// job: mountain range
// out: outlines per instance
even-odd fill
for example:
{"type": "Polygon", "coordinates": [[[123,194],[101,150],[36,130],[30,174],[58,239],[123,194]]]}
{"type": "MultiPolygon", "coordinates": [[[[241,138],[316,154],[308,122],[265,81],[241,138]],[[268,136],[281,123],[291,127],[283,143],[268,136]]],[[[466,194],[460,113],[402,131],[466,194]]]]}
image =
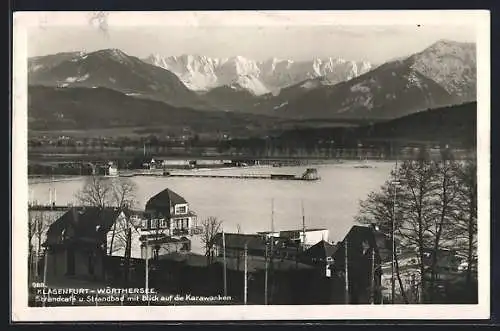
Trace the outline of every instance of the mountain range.
{"type": "MultiPolygon", "coordinates": [[[[239,56],[226,59],[220,59],[191,55],[164,57],[154,55],[142,60],[126,54],[119,49],[107,49],[89,53],[61,53],[28,59],[28,81],[30,86],[38,85],[70,89],[80,87],[93,89],[101,87],[117,91],[133,98],[145,98],[163,102],[172,107],[216,112],[245,113],[281,118],[305,120],[312,119],[371,119],[378,120],[394,118],[427,109],[468,102],[476,100],[476,47],[474,43],[464,43],[446,40],[440,40],[418,53],[376,66],[369,63],[329,58],[298,62],[274,59],[258,62],[239,56]]],[[[59,98],[60,94],[51,94],[50,97],[59,98]]],[[[75,94],[73,98],[79,98],[82,94],[75,94]]],[[[89,98],[93,91],[84,94],[89,98]]],[[[84,102],[75,99],[75,104],[84,102]]]]}
{"type": "Polygon", "coordinates": [[[153,54],[143,60],[146,62],[161,67],[174,73],[191,89],[197,91],[207,91],[213,88],[228,85],[246,89],[255,95],[262,95],[268,93],[276,93],[282,88],[292,85],[304,80],[319,77],[326,77],[331,81],[337,83],[347,80],[369,71],[372,67],[371,63],[364,61],[351,61],[340,58],[316,58],[309,61],[295,61],[288,59],[282,59],[272,58],[265,61],[256,61],[240,56],[236,56],[229,58],[213,58],[197,55],[186,55],[165,57],[158,54],[153,54]]]}

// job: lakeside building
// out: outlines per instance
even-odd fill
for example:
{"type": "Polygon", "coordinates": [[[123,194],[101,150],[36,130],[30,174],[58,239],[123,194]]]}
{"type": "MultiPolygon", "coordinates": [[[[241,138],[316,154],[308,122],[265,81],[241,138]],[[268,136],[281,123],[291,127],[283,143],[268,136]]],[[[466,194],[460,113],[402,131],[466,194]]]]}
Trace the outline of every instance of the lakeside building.
{"type": "Polygon", "coordinates": [[[154,258],[174,252],[189,252],[191,248],[191,236],[196,215],[190,210],[187,201],[175,192],[166,189],[149,199],[144,212],[136,212],[114,208],[82,207],[71,207],[50,225],[47,231],[46,239],[43,245],[47,250],[47,269],[49,278],[72,277],[79,277],[102,281],[105,277],[105,257],[117,257],[137,259],[154,258]]]}
{"type": "MultiPolygon", "coordinates": [[[[310,270],[309,277],[313,277],[314,281],[307,285],[307,294],[311,303],[319,303],[342,304],[346,303],[355,304],[382,303],[382,297],[380,292],[382,271],[380,265],[390,257],[390,243],[385,235],[371,226],[353,226],[341,242],[334,245],[327,241],[327,230],[323,229],[298,230],[274,232],[264,232],[256,234],[242,234],[226,233],[223,243],[222,233],[217,234],[215,241],[215,257],[219,262],[224,254],[224,247],[227,261],[235,261],[237,269],[243,260],[246,245],[248,263],[261,263],[264,270],[266,261],[271,275],[277,263],[286,263],[291,270],[300,265],[309,266],[310,270]],[[346,261],[348,268],[347,281],[345,271],[346,261]],[[304,240],[304,235],[310,233],[309,237],[304,240]]],[[[291,274],[285,277],[295,277],[291,274]]]]}
{"type": "MultiPolygon", "coordinates": [[[[132,225],[131,232],[131,248],[130,257],[138,259],[154,258],[174,252],[189,252],[191,249],[191,238],[195,231],[196,214],[190,210],[188,202],[181,196],[170,189],[166,188],[149,199],[146,204],[144,212],[132,213],[128,224],[132,225]]],[[[123,248],[111,255],[115,256],[125,257],[125,250],[123,248]]],[[[130,227],[126,224],[120,226],[118,223],[117,226],[123,232],[130,227]]]]}
{"type": "Polygon", "coordinates": [[[329,246],[325,254],[329,254],[331,244],[326,242],[329,233],[327,229],[309,229],[305,230],[290,230],[274,232],[259,232],[256,234],[246,234],[224,233],[224,242],[222,239],[222,233],[218,233],[215,237],[214,242],[215,256],[221,257],[225,248],[226,257],[233,257],[242,258],[246,245],[249,258],[263,258],[266,256],[270,258],[282,260],[289,260],[301,262],[319,258],[328,259],[324,256],[317,256],[316,247],[313,251],[308,251],[316,245],[320,245],[324,242],[324,247],[329,246]],[[306,251],[308,255],[304,255],[306,251]]]}
{"type": "Polygon", "coordinates": [[[225,234],[224,246],[221,233],[217,235],[215,242],[216,254],[212,257],[190,253],[183,240],[183,236],[169,236],[169,245],[176,241],[179,249],[162,249],[157,252],[158,241],[144,240],[144,231],[156,235],[157,226],[163,224],[166,232],[182,226],[182,222],[172,222],[189,214],[189,207],[185,199],[167,189],[150,198],[143,214],[111,208],[100,209],[95,207],[71,208],[50,226],[44,246],[48,249],[47,262],[48,284],[59,277],[82,278],[92,281],[111,281],[122,285],[125,270],[129,270],[125,284],[141,286],[144,280],[145,256],[150,257],[150,286],[169,292],[176,291],[204,295],[213,295],[223,290],[223,267],[227,267],[228,294],[241,302],[244,285],[243,276],[245,266],[244,251],[247,247],[248,295],[249,303],[264,303],[264,281],[268,278],[268,304],[345,304],[345,290],[344,261],[349,260],[349,303],[379,303],[378,298],[374,293],[379,286],[378,273],[373,274],[373,261],[378,266],[387,254],[384,250],[385,238],[370,227],[353,226],[342,242],[333,245],[322,239],[307,249],[303,249],[299,240],[293,241],[286,237],[276,237],[277,233],[265,235],[259,234],[225,234]],[[155,223],[153,218],[143,218],[144,214],[154,216],[160,221],[155,223]],[[127,255],[130,257],[129,269],[124,269],[127,255]],[[225,246],[226,260],[222,259],[225,246]],[[344,248],[346,243],[348,248],[347,256],[344,248]],[[161,223],[168,219],[170,223],[161,223]]]}
{"type": "Polygon", "coordinates": [[[116,208],[109,208],[85,207],[83,208],[71,208],[51,224],[47,232],[46,239],[43,245],[46,249],[47,280],[54,280],[65,277],[75,277],[93,280],[105,280],[105,258],[107,254],[107,240],[108,234],[116,222],[121,222],[128,217],[125,212],[116,208]]]}
{"type": "Polygon", "coordinates": [[[382,272],[381,265],[391,260],[391,242],[386,235],[373,226],[360,226],[356,225],[351,228],[342,241],[337,243],[336,248],[333,254],[333,264],[331,267],[332,277],[337,277],[344,285],[344,300],[351,304],[370,303],[372,302],[378,304],[382,302],[381,285],[381,280],[382,272]]]}
{"type": "Polygon", "coordinates": [[[195,222],[197,218],[195,213],[190,210],[188,202],[181,196],[175,192],[167,188],[166,188],[149,199],[145,207],[144,217],[142,221],[142,230],[143,234],[149,234],[159,229],[167,236],[174,236],[191,235],[195,222]]]}
{"type": "Polygon", "coordinates": [[[300,261],[304,247],[298,242],[286,237],[274,236],[270,236],[269,233],[247,234],[224,233],[224,243],[222,239],[222,233],[218,233],[215,237],[215,251],[214,255],[222,258],[225,245],[226,257],[235,257],[239,259],[244,256],[245,245],[247,249],[247,254],[250,259],[263,259],[267,256],[269,259],[278,260],[282,260],[300,261]]]}
{"type": "Polygon", "coordinates": [[[333,256],[337,248],[337,246],[330,243],[324,240],[322,240],[317,243],[309,248],[301,254],[300,258],[302,262],[307,264],[312,265],[322,270],[322,273],[327,277],[331,277],[331,271],[334,261],[333,256]]]}

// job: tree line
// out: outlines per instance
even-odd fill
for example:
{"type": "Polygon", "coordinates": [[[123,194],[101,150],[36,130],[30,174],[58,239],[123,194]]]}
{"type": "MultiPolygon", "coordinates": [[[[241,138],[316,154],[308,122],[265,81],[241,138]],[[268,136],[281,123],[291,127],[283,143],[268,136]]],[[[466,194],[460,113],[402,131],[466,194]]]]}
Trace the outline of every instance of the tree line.
{"type": "Polygon", "coordinates": [[[457,289],[465,290],[464,296],[477,294],[477,170],[476,159],[456,160],[450,154],[440,160],[431,160],[423,150],[417,158],[403,162],[391,172],[390,177],[378,191],[371,192],[366,199],[360,202],[360,211],[357,217],[358,222],[366,224],[374,224],[394,241],[395,245],[394,255],[395,273],[398,284],[398,293],[404,302],[410,302],[408,290],[403,284],[400,267],[401,255],[414,252],[416,260],[416,276],[419,289],[419,302],[434,302],[438,299],[441,282],[439,280],[443,273],[451,275],[450,271],[443,271],[443,263],[453,263],[444,261],[444,256],[455,256],[465,262],[465,271],[455,273],[456,280],[461,282],[457,289]]]}

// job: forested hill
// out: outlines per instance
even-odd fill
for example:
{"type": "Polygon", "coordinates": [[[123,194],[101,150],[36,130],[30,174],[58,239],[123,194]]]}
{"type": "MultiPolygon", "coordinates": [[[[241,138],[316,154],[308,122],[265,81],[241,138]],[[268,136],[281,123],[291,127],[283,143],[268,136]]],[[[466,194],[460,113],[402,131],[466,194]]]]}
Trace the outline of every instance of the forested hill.
{"type": "Polygon", "coordinates": [[[398,142],[431,142],[472,147],[476,145],[477,105],[476,101],[458,105],[422,111],[392,120],[356,127],[318,128],[306,128],[290,130],[282,133],[278,139],[288,141],[329,141],[346,145],[353,145],[363,142],[389,141],[398,142]]]}

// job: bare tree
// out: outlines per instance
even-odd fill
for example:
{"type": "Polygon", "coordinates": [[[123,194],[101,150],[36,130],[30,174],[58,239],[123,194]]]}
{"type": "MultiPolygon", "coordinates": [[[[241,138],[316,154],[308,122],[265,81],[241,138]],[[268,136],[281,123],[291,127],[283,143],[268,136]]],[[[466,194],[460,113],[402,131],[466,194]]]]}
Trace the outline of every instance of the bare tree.
{"type": "Polygon", "coordinates": [[[135,206],[136,202],[135,196],[137,188],[136,184],[127,178],[119,178],[108,183],[110,190],[107,205],[117,208],[124,213],[124,218],[117,222],[113,225],[111,241],[110,242],[109,253],[122,249],[127,248],[128,234],[129,231],[133,231],[140,225],[133,222],[130,213],[131,209],[135,206]]]}
{"type": "MultiPolygon", "coordinates": [[[[476,205],[475,170],[474,165],[469,163],[468,167],[461,166],[459,162],[447,157],[439,161],[431,161],[420,152],[417,159],[405,161],[397,171],[391,174],[392,179],[383,186],[380,191],[371,193],[368,198],[360,203],[360,212],[356,220],[362,223],[376,223],[384,233],[390,233],[392,225],[390,220],[394,219],[394,235],[400,249],[415,251],[417,255],[417,263],[419,280],[418,284],[422,290],[422,301],[433,301],[437,275],[440,271],[438,262],[440,252],[451,247],[456,247],[457,238],[462,238],[460,242],[465,243],[464,253],[474,264],[474,251],[476,228],[476,205]],[[395,179],[399,180],[397,195],[397,200],[390,182],[395,179]],[[430,259],[424,256],[425,252],[431,252],[430,259]],[[395,201],[396,215],[392,215],[395,201]]],[[[396,273],[399,268],[396,257],[396,273]]]]}
{"type": "Polygon", "coordinates": [[[96,207],[102,209],[111,205],[112,198],[113,194],[113,188],[112,183],[107,179],[94,175],[87,178],[85,182],[84,186],[76,195],[77,200],[84,206],[91,206],[96,207]]]}
{"type": "Polygon", "coordinates": [[[119,208],[126,209],[132,209],[136,203],[135,196],[137,189],[137,185],[132,181],[128,178],[119,178],[113,181],[111,185],[111,197],[112,205],[119,208]]]}
{"type": "Polygon", "coordinates": [[[416,160],[412,160],[404,162],[398,172],[398,177],[401,181],[401,185],[399,189],[398,199],[400,203],[398,207],[402,213],[402,219],[397,233],[401,238],[401,247],[412,250],[417,252],[417,256],[420,280],[420,285],[422,289],[422,301],[426,299],[425,289],[427,288],[426,279],[425,253],[426,249],[432,246],[433,240],[432,235],[429,231],[433,223],[435,215],[433,201],[435,197],[435,183],[436,169],[434,163],[424,158],[416,160]]]}
{"type": "Polygon", "coordinates": [[[466,203],[456,204],[456,212],[454,220],[456,226],[456,230],[454,234],[455,241],[455,245],[458,249],[458,254],[467,261],[466,280],[466,284],[470,285],[472,281],[473,276],[478,274],[476,268],[477,260],[477,167],[476,160],[467,160],[457,168],[457,175],[459,182],[459,200],[466,203]]]}
{"type": "Polygon", "coordinates": [[[76,196],[81,205],[95,207],[102,209],[109,207],[117,208],[124,216],[114,222],[112,229],[110,243],[106,253],[110,255],[124,248],[126,261],[124,269],[126,279],[128,282],[129,267],[130,263],[126,248],[131,244],[131,232],[136,230],[138,224],[133,224],[130,216],[130,210],[135,204],[135,198],[136,186],[133,182],[126,178],[118,178],[114,180],[97,176],[90,176],[86,181],[83,188],[78,192],[76,196]]]}
{"type": "Polygon", "coordinates": [[[114,207],[124,209],[132,209],[136,202],[135,197],[137,185],[128,178],[118,178],[114,180],[93,175],[87,178],[83,188],[77,192],[76,197],[81,204],[85,206],[89,206],[101,208],[110,207],[114,207]]]}
{"type": "Polygon", "coordinates": [[[45,235],[52,222],[52,220],[42,211],[37,212],[30,212],[29,215],[28,231],[29,245],[29,259],[31,268],[35,269],[31,271],[34,273],[35,277],[38,276],[38,269],[39,261],[38,261],[42,248],[43,238],[45,235]]]}
{"type": "Polygon", "coordinates": [[[37,224],[37,220],[35,215],[34,212],[29,211],[28,228],[28,237],[29,251],[32,252],[33,250],[33,240],[35,235],[37,224]]]}
{"type": "Polygon", "coordinates": [[[435,284],[438,271],[438,257],[439,253],[442,249],[447,247],[454,234],[453,228],[455,225],[452,220],[455,210],[456,205],[462,204],[458,199],[458,188],[457,165],[456,161],[445,159],[435,162],[434,170],[436,171],[434,192],[435,196],[432,202],[434,215],[429,230],[432,239],[431,248],[433,253],[431,256],[429,294],[432,303],[435,293],[435,284]]]}
{"type": "Polygon", "coordinates": [[[43,238],[45,235],[52,222],[48,216],[42,212],[39,212],[37,219],[37,226],[35,232],[35,236],[37,240],[37,252],[39,253],[42,249],[42,244],[43,238]]]}
{"type": "Polygon", "coordinates": [[[205,254],[208,258],[210,260],[213,255],[213,251],[217,234],[220,232],[222,224],[216,217],[208,217],[202,221],[201,228],[202,226],[201,241],[205,248],[205,254]]]}
{"type": "MultiPolygon", "coordinates": [[[[360,202],[360,212],[356,217],[356,221],[362,224],[375,224],[379,227],[380,231],[387,235],[392,241],[392,237],[394,234],[396,240],[400,240],[400,236],[398,236],[399,230],[402,225],[402,208],[399,208],[399,200],[394,199],[396,188],[391,183],[396,177],[394,170],[391,174],[392,180],[387,181],[381,188],[379,192],[371,192],[368,196],[366,200],[360,202]],[[395,230],[393,234],[392,227],[392,222],[394,221],[395,230]]],[[[397,249],[394,253],[395,267],[395,275],[397,279],[401,294],[406,303],[408,301],[406,293],[400,273],[397,249]]]]}
{"type": "Polygon", "coordinates": [[[391,178],[382,188],[379,192],[371,193],[365,201],[361,203],[360,215],[359,220],[364,223],[370,222],[379,225],[380,229],[391,237],[394,235],[394,240],[399,244],[395,251],[396,273],[403,297],[407,301],[399,273],[399,265],[397,257],[398,250],[410,250],[418,252],[418,265],[420,276],[420,284],[425,287],[425,276],[424,251],[432,242],[429,231],[434,216],[432,203],[435,186],[434,180],[436,172],[431,162],[422,156],[415,160],[405,161],[396,171],[391,172],[391,178]],[[392,231],[392,222],[394,222],[394,231],[392,231]],[[398,186],[393,185],[398,179],[398,186]],[[393,216],[395,210],[397,214],[393,216]]]}
{"type": "Polygon", "coordinates": [[[35,235],[37,225],[37,221],[35,216],[33,212],[29,212],[28,227],[28,235],[29,259],[29,275],[33,277],[34,268],[35,270],[34,265],[35,251],[33,243],[35,235]]]}
{"type": "Polygon", "coordinates": [[[113,224],[111,231],[111,237],[110,244],[108,250],[108,254],[111,255],[116,252],[126,248],[127,247],[128,233],[129,230],[136,231],[140,224],[136,223],[130,216],[131,215],[124,214],[123,217],[113,224]]]}

